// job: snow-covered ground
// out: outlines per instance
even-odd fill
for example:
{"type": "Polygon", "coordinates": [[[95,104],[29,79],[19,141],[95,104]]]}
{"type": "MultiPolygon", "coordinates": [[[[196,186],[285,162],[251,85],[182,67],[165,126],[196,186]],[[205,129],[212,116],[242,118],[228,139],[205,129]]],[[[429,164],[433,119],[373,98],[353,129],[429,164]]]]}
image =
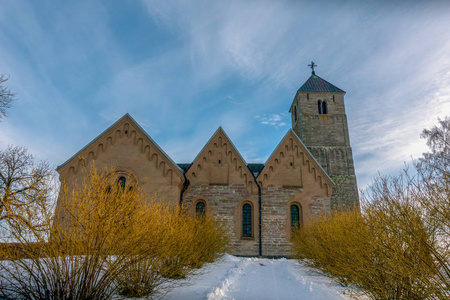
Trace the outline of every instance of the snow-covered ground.
{"type": "Polygon", "coordinates": [[[345,289],[333,283],[327,278],[316,274],[306,267],[294,260],[284,259],[245,258],[226,255],[214,263],[207,265],[201,269],[200,274],[188,278],[184,285],[175,288],[165,295],[156,295],[155,299],[163,296],[163,300],[210,299],[295,299],[315,300],[322,299],[326,300],[343,299],[350,299],[345,289]]]}

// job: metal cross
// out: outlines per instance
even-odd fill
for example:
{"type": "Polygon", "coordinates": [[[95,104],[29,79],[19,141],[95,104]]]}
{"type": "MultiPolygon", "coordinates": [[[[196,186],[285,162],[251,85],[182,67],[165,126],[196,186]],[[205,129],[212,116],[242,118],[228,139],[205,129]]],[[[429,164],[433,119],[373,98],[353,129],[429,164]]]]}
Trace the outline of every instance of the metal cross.
{"type": "Polygon", "coordinates": [[[311,67],[312,71],[312,74],[315,75],[314,67],[318,67],[317,66],[313,61],[310,62],[312,63],[307,66],[311,67]]]}

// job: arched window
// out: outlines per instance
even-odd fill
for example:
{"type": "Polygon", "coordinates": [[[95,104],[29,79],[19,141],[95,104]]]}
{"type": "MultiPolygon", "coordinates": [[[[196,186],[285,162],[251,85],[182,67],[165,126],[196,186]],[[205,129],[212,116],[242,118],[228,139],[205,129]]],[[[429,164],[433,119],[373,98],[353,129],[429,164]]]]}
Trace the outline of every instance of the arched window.
{"type": "Polygon", "coordinates": [[[323,101],[322,104],[322,114],[327,114],[327,105],[326,101],[323,101]]]}
{"type": "Polygon", "coordinates": [[[252,237],[252,208],[250,204],[247,203],[243,205],[242,210],[242,237],[252,237]]]}
{"type": "Polygon", "coordinates": [[[318,100],[318,114],[322,114],[322,101],[320,100],[318,100]]]}
{"type": "Polygon", "coordinates": [[[297,110],[295,105],[294,107],[294,120],[296,123],[297,119],[297,110]]]}
{"type": "Polygon", "coordinates": [[[300,227],[300,216],[301,210],[299,206],[295,204],[292,204],[290,207],[290,211],[291,229],[293,229],[293,230],[300,227]]]}
{"type": "Polygon", "coordinates": [[[118,183],[120,186],[123,192],[125,190],[126,182],[126,178],[122,176],[122,178],[121,176],[118,180],[118,183]]]}
{"type": "Polygon", "coordinates": [[[201,201],[196,204],[196,215],[199,216],[204,216],[206,212],[206,207],[205,202],[201,201]]]}

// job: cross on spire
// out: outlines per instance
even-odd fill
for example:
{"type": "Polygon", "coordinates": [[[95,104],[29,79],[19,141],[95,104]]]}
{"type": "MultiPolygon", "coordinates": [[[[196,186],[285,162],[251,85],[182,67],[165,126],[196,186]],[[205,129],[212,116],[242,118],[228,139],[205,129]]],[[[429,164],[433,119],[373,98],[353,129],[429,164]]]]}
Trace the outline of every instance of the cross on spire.
{"type": "Polygon", "coordinates": [[[312,75],[315,75],[314,67],[318,67],[317,66],[314,62],[315,61],[311,61],[311,62],[312,63],[307,66],[311,67],[312,71],[312,75]]]}

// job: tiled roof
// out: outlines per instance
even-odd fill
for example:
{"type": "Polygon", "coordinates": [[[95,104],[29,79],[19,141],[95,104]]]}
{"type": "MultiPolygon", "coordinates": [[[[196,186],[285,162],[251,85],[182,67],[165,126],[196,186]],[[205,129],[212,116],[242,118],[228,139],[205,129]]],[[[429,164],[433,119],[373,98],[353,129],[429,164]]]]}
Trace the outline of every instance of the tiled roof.
{"type": "Polygon", "coordinates": [[[256,177],[258,176],[261,171],[264,167],[264,164],[256,163],[249,163],[247,165],[250,170],[254,175],[256,177]]]}
{"type": "Polygon", "coordinates": [[[342,90],[332,84],[321,78],[313,73],[307,81],[302,85],[298,91],[309,92],[327,92],[340,93],[344,93],[346,92],[342,90]]]}
{"type": "Polygon", "coordinates": [[[187,169],[191,166],[191,163],[177,163],[178,167],[185,173],[187,169]]]}

